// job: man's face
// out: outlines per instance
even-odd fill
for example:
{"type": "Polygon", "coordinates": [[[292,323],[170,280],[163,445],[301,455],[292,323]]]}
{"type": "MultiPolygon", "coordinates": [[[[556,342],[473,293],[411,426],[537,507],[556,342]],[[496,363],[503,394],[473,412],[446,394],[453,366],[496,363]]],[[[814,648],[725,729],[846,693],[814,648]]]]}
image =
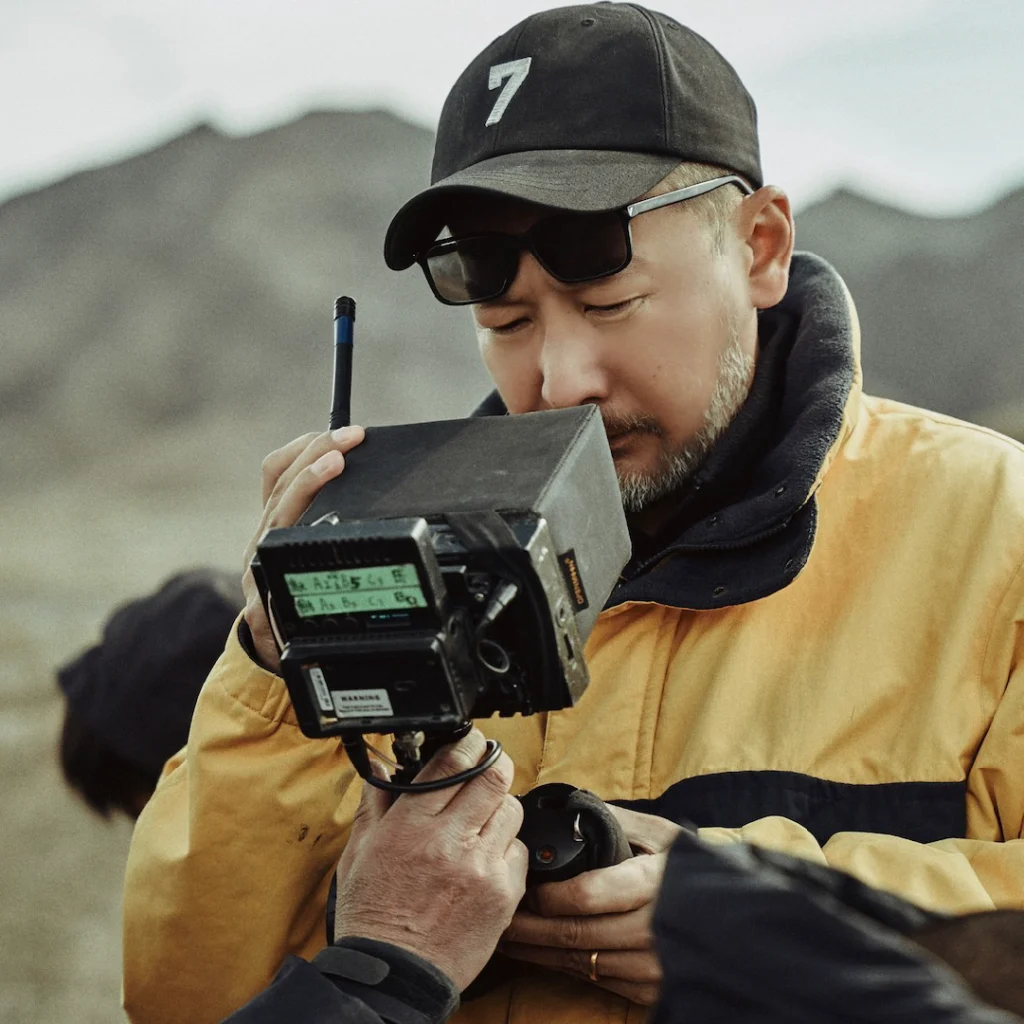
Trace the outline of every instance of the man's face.
{"type": "MultiPolygon", "coordinates": [[[[725,243],[716,247],[713,229],[697,212],[680,207],[653,211],[632,220],[633,260],[622,273],[591,283],[565,286],[546,273],[531,254],[524,252],[514,285],[499,299],[473,306],[481,354],[510,413],[556,409],[594,402],[601,410],[627,510],[637,510],[674,489],[690,474],[744,401],[752,376],[756,342],[756,312],[749,299],[743,249],[725,224],[725,243]]],[[[458,222],[457,233],[486,230],[520,233],[544,214],[539,208],[485,200],[458,222]]]]}

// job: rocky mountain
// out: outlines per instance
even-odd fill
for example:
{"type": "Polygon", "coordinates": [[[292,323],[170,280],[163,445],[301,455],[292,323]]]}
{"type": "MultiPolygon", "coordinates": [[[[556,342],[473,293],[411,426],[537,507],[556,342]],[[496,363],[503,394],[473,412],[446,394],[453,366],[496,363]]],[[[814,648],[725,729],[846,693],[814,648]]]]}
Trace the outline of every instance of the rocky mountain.
{"type": "MultiPolygon", "coordinates": [[[[432,143],[428,133],[383,113],[317,113],[251,137],[229,138],[204,125],[149,153],[113,166],[88,171],[0,206],[0,418],[6,442],[0,450],[0,466],[9,487],[29,472],[43,451],[80,463],[104,458],[119,440],[205,420],[232,423],[273,443],[322,424],[328,400],[331,300],[342,291],[358,298],[359,314],[354,415],[365,422],[378,423],[463,414],[488,387],[477,362],[467,314],[437,305],[414,270],[394,275],[382,264],[381,239],[390,215],[424,182],[432,143]]],[[[831,260],[846,277],[862,317],[867,387],[960,416],[984,415],[1019,401],[1024,381],[1024,250],[1019,241],[1024,209],[1024,189],[980,213],[957,219],[929,219],[895,210],[843,191],[798,216],[798,244],[831,260]]]]}
{"type": "MultiPolygon", "coordinates": [[[[861,316],[865,388],[965,418],[1005,419],[1009,431],[1011,408],[1024,401],[1024,246],[1020,240],[1024,219],[1024,187],[977,214],[956,218],[925,218],[893,209],[844,190],[797,216],[797,244],[827,258],[844,274],[861,316]]],[[[1024,405],[1016,430],[1024,431],[1024,405]]]]}
{"type": "Polygon", "coordinates": [[[15,478],[55,441],[68,459],[100,459],[115,439],[214,416],[285,439],[321,425],[329,408],[332,303],[338,293],[352,294],[359,302],[354,416],[375,423],[464,414],[487,389],[467,314],[446,310],[430,298],[417,270],[395,275],[382,263],[382,239],[389,217],[424,182],[432,144],[430,134],[382,113],[324,113],[248,138],[227,138],[204,125],[154,151],[114,166],[89,171],[0,207],[0,421],[7,439],[0,467],[15,478]]]}

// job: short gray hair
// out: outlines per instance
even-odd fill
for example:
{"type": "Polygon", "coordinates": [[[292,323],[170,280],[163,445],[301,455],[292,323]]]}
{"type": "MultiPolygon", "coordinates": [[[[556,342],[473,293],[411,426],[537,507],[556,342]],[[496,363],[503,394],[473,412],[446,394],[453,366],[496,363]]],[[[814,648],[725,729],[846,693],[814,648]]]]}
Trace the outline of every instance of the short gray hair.
{"type": "MultiPolygon", "coordinates": [[[[681,204],[679,208],[693,211],[711,228],[715,252],[721,252],[724,246],[725,226],[732,212],[743,198],[738,189],[730,185],[719,188],[681,204]]],[[[689,161],[680,163],[646,193],[646,197],[660,195],[718,177],[737,173],[729,169],[715,165],[689,161]]]]}

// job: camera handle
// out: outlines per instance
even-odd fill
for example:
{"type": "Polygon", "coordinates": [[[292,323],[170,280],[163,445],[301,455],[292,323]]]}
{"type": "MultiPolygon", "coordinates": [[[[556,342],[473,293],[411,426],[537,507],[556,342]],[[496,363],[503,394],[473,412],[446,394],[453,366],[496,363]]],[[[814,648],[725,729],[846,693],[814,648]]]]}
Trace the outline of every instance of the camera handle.
{"type": "MultiPolygon", "coordinates": [[[[586,871],[614,865],[634,855],[624,831],[604,801],[591,792],[560,783],[547,783],[519,796],[524,808],[524,818],[518,837],[527,848],[529,859],[526,880],[528,889],[542,883],[566,880],[586,871]]],[[[524,966],[503,956],[498,951],[462,995],[463,1004],[477,999],[501,984],[514,980],[524,966]]]]}
{"type": "Polygon", "coordinates": [[[563,783],[548,783],[540,786],[519,797],[524,809],[524,820],[517,837],[526,845],[529,854],[527,886],[546,882],[567,880],[583,872],[620,863],[633,855],[625,832],[604,801],[592,793],[563,783]]]}
{"type": "Polygon", "coordinates": [[[374,774],[365,742],[362,735],[344,736],[342,740],[344,748],[357,772],[364,781],[376,788],[395,794],[431,792],[468,782],[481,774],[496,763],[503,749],[497,740],[487,739],[484,759],[474,767],[449,777],[418,783],[412,780],[432,754],[442,746],[455,742],[470,730],[472,724],[468,723],[454,732],[425,736],[421,733],[412,735],[412,740],[405,742],[407,734],[397,734],[395,749],[401,766],[393,781],[382,779],[374,774]]]}

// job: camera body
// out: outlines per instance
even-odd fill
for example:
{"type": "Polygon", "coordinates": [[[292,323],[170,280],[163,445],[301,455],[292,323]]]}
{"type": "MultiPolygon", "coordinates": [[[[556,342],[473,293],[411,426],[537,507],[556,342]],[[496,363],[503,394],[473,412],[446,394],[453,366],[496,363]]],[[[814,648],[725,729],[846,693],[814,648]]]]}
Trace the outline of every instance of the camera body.
{"type": "Polygon", "coordinates": [[[363,443],[348,454],[345,474],[327,484],[295,527],[269,531],[259,546],[253,567],[281,648],[281,667],[303,732],[314,737],[375,733],[453,735],[474,718],[555,710],[575,704],[589,683],[582,647],[629,554],[629,543],[614,466],[595,406],[552,412],[370,428],[363,443]]]}

